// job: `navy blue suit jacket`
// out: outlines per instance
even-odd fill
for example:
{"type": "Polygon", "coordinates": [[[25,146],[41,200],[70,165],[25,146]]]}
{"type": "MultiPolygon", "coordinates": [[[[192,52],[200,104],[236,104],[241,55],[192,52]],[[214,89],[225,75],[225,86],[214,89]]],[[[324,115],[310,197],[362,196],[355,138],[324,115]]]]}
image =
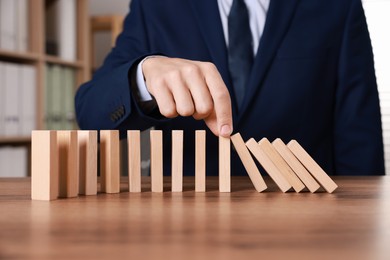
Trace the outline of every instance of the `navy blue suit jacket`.
{"type": "MultiPolygon", "coordinates": [[[[241,133],[244,139],[266,137],[272,140],[279,137],[286,142],[294,138],[302,144],[320,165],[330,174],[358,175],[383,174],[384,168],[382,134],[380,112],[371,45],[361,0],[271,0],[265,26],[248,84],[243,107],[239,111],[233,101],[234,130],[241,133]]],[[[159,54],[187,59],[213,62],[217,67],[232,96],[234,95],[227,66],[227,51],[216,0],[132,0],[131,11],[124,21],[124,30],[104,63],[91,80],[80,87],[76,96],[76,107],[78,123],[82,129],[120,129],[123,135],[127,129],[145,129],[152,126],[164,130],[164,174],[170,174],[170,130],[181,129],[185,130],[184,157],[184,167],[186,176],[194,173],[194,130],[207,128],[203,121],[196,121],[191,117],[168,120],[145,114],[140,108],[132,92],[132,72],[141,59],[148,55],[159,54]]],[[[207,140],[207,174],[218,174],[218,153],[217,138],[208,131],[207,140]]],[[[232,156],[232,174],[240,175],[246,174],[234,150],[232,156]]]]}

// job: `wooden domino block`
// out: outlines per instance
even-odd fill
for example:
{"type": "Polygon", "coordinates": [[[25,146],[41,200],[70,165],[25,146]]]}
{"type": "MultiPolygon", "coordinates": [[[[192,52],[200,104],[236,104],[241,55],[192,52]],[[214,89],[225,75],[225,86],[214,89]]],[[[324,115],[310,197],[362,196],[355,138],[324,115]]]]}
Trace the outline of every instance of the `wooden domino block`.
{"type": "MultiPolygon", "coordinates": [[[[244,141],[241,136],[240,133],[238,133],[232,136],[231,135],[231,140],[244,166],[255,188],[258,192],[261,192],[267,189],[267,186],[258,169],[251,155],[246,146],[244,141]]],[[[256,145],[258,144],[255,141],[256,145]]]]}
{"type": "Polygon", "coordinates": [[[57,139],[57,131],[32,131],[31,162],[31,196],[32,200],[43,200],[48,201],[57,199],[59,191],[58,158],[57,139]]]}
{"type": "Polygon", "coordinates": [[[231,157],[230,149],[231,151],[230,142],[230,138],[226,138],[221,136],[219,138],[219,191],[222,192],[230,192],[231,190],[231,157]]]}
{"type": "Polygon", "coordinates": [[[274,164],[280,171],[296,192],[298,192],[302,191],[305,187],[304,185],[294,172],[279,154],[276,150],[268,140],[267,138],[264,138],[258,142],[260,147],[267,155],[272,161],[274,164]]]}
{"type": "Polygon", "coordinates": [[[78,133],[78,144],[79,166],[79,195],[97,195],[97,135],[97,131],[83,131],[79,130],[78,133]]]}
{"type": "Polygon", "coordinates": [[[291,185],[284,176],[279,170],[268,156],[260,147],[256,141],[252,138],[245,143],[254,156],[262,166],[272,179],[275,182],[282,192],[286,192],[291,189],[291,185]]]}
{"type": "Polygon", "coordinates": [[[305,168],[294,155],[282,140],[278,138],[274,140],[272,144],[279,153],[287,163],[293,170],[309,190],[309,191],[313,193],[318,190],[320,186],[305,168]]]}
{"type": "Polygon", "coordinates": [[[163,149],[162,151],[163,146],[162,131],[160,130],[151,130],[150,133],[150,139],[151,151],[150,149],[151,157],[151,191],[154,192],[163,192],[163,149]]]}
{"type": "Polygon", "coordinates": [[[306,168],[313,176],[325,189],[328,193],[332,193],[336,190],[338,186],[314,160],[304,149],[296,140],[293,140],[289,142],[287,146],[298,159],[306,168]]]}
{"type": "Polygon", "coordinates": [[[59,197],[66,198],[77,197],[79,192],[79,177],[78,152],[77,135],[77,131],[57,131],[58,153],[59,175],[59,197]]]}
{"type": "Polygon", "coordinates": [[[205,192],[206,190],[206,131],[204,130],[197,130],[195,133],[195,191],[198,192],[205,192]]]}
{"type": "Polygon", "coordinates": [[[128,142],[128,165],[129,187],[129,192],[141,192],[141,150],[140,131],[136,130],[127,130],[128,142]]]}
{"type": "Polygon", "coordinates": [[[119,134],[119,130],[101,130],[100,133],[100,165],[101,187],[101,191],[107,193],[120,193],[120,153],[119,134]]]}
{"type": "Polygon", "coordinates": [[[172,179],[171,188],[172,192],[182,192],[183,190],[183,131],[181,130],[173,130],[172,133],[172,160],[171,171],[172,169],[171,175],[172,179]]]}

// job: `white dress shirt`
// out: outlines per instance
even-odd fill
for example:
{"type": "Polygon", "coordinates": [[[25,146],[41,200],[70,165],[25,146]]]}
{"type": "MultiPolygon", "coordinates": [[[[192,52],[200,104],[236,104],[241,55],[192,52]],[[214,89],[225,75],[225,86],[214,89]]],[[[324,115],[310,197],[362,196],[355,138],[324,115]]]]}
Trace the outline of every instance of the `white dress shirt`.
{"type": "MultiPolygon", "coordinates": [[[[253,51],[254,55],[256,55],[260,40],[263,33],[264,27],[269,6],[270,0],[244,0],[248,10],[249,14],[250,26],[252,35],[253,43],[253,51]]],[[[233,0],[217,0],[226,44],[228,47],[228,17],[232,4],[233,0]]],[[[145,59],[139,63],[137,67],[136,76],[136,80],[139,92],[139,100],[143,102],[152,100],[151,96],[147,89],[142,70],[142,65],[145,59]]]]}

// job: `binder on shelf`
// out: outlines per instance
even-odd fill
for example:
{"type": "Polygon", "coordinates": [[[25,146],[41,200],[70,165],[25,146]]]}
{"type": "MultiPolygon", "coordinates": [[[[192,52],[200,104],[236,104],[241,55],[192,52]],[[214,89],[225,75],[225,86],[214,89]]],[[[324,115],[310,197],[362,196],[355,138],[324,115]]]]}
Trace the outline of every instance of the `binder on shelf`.
{"type": "Polygon", "coordinates": [[[74,101],[75,78],[75,73],[73,69],[69,68],[63,68],[62,74],[63,78],[62,82],[64,83],[62,90],[64,94],[63,96],[64,100],[64,105],[62,118],[63,120],[63,129],[67,130],[71,130],[74,129],[75,120],[74,101]]]}
{"type": "Polygon", "coordinates": [[[14,0],[1,0],[0,3],[0,49],[15,51],[17,46],[16,41],[16,21],[15,17],[17,8],[16,4],[18,2],[14,0]]]}
{"type": "Polygon", "coordinates": [[[58,0],[58,7],[60,11],[58,13],[58,21],[57,23],[59,35],[58,34],[59,51],[59,57],[65,60],[76,61],[76,39],[77,35],[76,30],[77,19],[76,12],[76,0],[58,0]]]}
{"type": "Polygon", "coordinates": [[[52,74],[48,77],[47,88],[46,87],[48,101],[47,102],[49,105],[47,109],[48,115],[48,119],[50,123],[48,129],[55,130],[59,130],[62,128],[62,124],[63,118],[62,120],[63,111],[62,113],[64,101],[62,94],[61,73],[62,68],[58,65],[53,65],[49,66],[49,73],[52,74]]]}
{"type": "Polygon", "coordinates": [[[62,93],[62,88],[61,67],[58,65],[53,65],[53,71],[52,83],[50,87],[52,91],[52,100],[53,102],[51,107],[52,111],[51,111],[53,123],[53,129],[56,130],[61,130],[63,118],[62,119],[63,111],[62,113],[63,105],[64,101],[62,93]]]}
{"type": "Polygon", "coordinates": [[[46,53],[48,54],[57,56],[64,60],[72,61],[76,61],[76,47],[77,29],[76,0],[57,0],[49,3],[46,9],[46,53]]]}
{"type": "Polygon", "coordinates": [[[19,132],[20,126],[20,119],[19,117],[20,113],[18,104],[20,99],[19,90],[19,80],[18,69],[19,71],[18,65],[10,63],[6,63],[5,68],[5,73],[4,77],[5,81],[5,95],[4,106],[5,104],[4,113],[4,136],[17,136],[21,133],[19,132]]]}
{"type": "Polygon", "coordinates": [[[3,136],[4,134],[4,128],[5,120],[4,116],[5,110],[5,83],[4,85],[5,79],[5,63],[1,62],[0,63],[0,136],[3,136]]]}
{"type": "Polygon", "coordinates": [[[51,115],[50,113],[52,100],[51,99],[51,91],[50,87],[49,87],[52,81],[51,76],[52,78],[52,67],[46,64],[45,68],[45,72],[44,89],[44,113],[43,111],[44,119],[44,129],[48,130],[52,129],[51,120],[51,115]]]}
{"type": "Polygon", "coordinates": [[[26,147],[11,147],[8,146],[4,147],[0,147],[0,177],[26,177],[28,172],[28,168],[27,157],[28,152],[26,147]]]}
{"type": "Polygon", "coordinates": [[[28,49],[28,4],[27,0],[16,0],[17,30],[16,36],[17,44],[16,49],[21,52],[26,52],[28,49]]]}
{"type": "Polygon", "coordinates": [[[30,65],[21,65],[20,70],[20,79],[19,89],[21,97],[20,101],[20,106],[21,116],[20,114],[21,122],[21,136],[30,136],[32,130],[36,129],[36,75],[36,71],[34,67],[30,65]]]}
{"type": "Polygon", "coordinates": [[[45,44],[46,54],[57,56],[58,54],[58,39],[57,22],[58,2],[59,1],[51,1],[46,4],[45,15],[45,44]]]}

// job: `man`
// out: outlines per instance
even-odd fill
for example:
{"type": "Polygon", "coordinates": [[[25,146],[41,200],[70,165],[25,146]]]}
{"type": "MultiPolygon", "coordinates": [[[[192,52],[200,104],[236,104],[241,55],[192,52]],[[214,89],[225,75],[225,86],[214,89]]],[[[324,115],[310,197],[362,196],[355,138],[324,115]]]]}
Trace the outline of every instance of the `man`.
{"type": "MultiPolygon", "coordinates": [[[[383,149],[380,112],[373,62],[372,50],[362,5],[360,0],[315,0],[169,0],[164,1],[144,0],[133,0],[130,13],[124,23],[124,30],[104,64],[91,81],[80,87],[76,97],[76,111],[80,127],[86,129],[120,129],[123,135],[126,129],[145,129],[153,126],[164,131],[164,169],[166,174],[170,172],[170,130],[183,128],[185,135],[184,169],[187,176],[194,173],[194,129],[209,129],[207,139],[207,174],[217,174],[218,148],[216,135],[228,136],[233,132],[240,132],[244,139],[266,137],[272,140],[279,137],[286,141],[297,139],[329,174],[362,175],[376,175],[384,173],[383,149]]],[[[232,174],[246,174],[237,156],[232,154],[232,174]]]]}

